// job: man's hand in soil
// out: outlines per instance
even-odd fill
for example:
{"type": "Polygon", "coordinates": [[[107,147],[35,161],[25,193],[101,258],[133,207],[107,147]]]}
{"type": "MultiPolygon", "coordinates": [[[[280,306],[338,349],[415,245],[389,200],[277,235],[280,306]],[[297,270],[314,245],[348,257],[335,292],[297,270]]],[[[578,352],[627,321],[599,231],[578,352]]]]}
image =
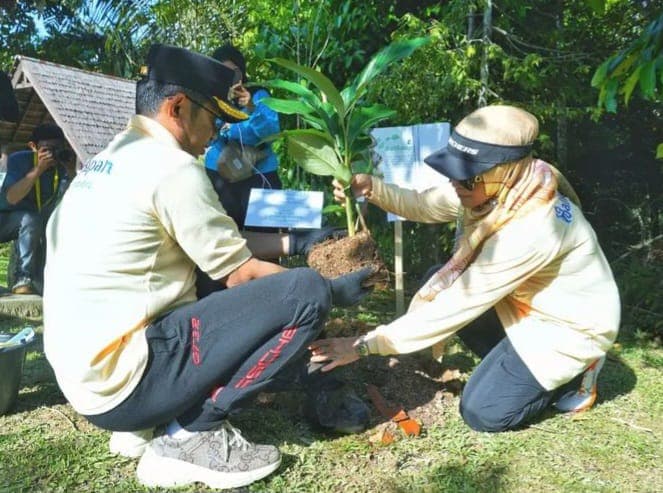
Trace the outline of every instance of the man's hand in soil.
{"type": "Polygon", "coordinates": [[[328,363],[320,369],[323,372],[327,372],[339,366],[344,366],[361,358],[355,348],[356,337],[347,337],[345,338],[333,338],[316,340],[309,346],[309,350],[312,352],[311,363],[328,363]]]}
{"type": "Polygon", "coordinates": [[[368,294],[372,291],[373,286],[368,287],[364,285],[366,281],[376,270],[372,267],[366,267],[360,270],[334,278],[329,281],[331,289],[332,299],[332,303],[337,306],[345,307],[354,305],[358,303],[368,294]]]}
{"type": "Polygon", "coordinates": [[[310,230],[296,230],[289,233],[289,255],[301,255],[308,256],[313,246],[328,239],[338,239],[348,235],[346,229],[326,226],[320,229],[310,230]]]}

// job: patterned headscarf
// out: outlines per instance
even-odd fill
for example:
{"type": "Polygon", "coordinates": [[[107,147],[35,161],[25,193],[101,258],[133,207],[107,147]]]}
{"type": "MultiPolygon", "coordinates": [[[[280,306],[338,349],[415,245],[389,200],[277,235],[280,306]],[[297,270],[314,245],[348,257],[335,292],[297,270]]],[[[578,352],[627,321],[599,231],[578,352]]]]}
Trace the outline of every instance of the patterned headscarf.
{"type": "MultiPolygon", "coordinates": [[[[566,179],[558,170],[548,163],[528,156],[516,162],[500,164],[481,174],[482,180],[477,186],[484,186],[488,201],[473,209],[465,208],[458,220],[454,252],[450,260],[436,273],[427,282],[417,293],[413,302],[432,301],[438,293],[452,285],[474,259],[478,249],[485,240],[514,218],[523,216],[551,202],[555,197],[558,190],[579,205],[577,196],[566,179]]],[[[484,134],[483,139],[470,134],[468,137],[496,144],[521,145],[527,142],[503,142],[498,138],[491,141],[485,137],[486,129],[490,129],[491,124],[503,129],[505,122],[487,120],[483,117],[480,132],[484,134]]],[[[534,126],[530,133],[538,133],[538,123],[532,115],[517,108],[500,106],[498,113],[529,119],[529,124],[534,126]]],[[[467,126],[463,131],[465,136],[473,129],[467,126]]],[[[512,126],[520,122],[512,120],[506,123],[512,126]]],[[[476,114],[485,108],[468,116],[476,119],[476,114]]]]}

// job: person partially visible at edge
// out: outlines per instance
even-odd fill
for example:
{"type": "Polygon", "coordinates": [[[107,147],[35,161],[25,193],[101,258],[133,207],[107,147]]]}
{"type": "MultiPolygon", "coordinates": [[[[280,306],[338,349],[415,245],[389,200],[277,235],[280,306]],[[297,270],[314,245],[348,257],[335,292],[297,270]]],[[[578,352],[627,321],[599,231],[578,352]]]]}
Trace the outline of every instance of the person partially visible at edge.
{"type": "Polygon", "coordinates": [[[73,407],[95,425],[114,432],[110,441],[114,452],[141,458],[137,468],[138,479],[143,485],[165,487],[201,482],[213,488],[239,487],[265,477],[278,468],[281,458],[276,446],[251,444],[225,419],[232,410],[271,385],[300,361],[308,362],[307,347],[321,331],[332,303],[344,305],[358,302],[369,291],[360,285],[371,272],[359,271],[329,281],[307,267],[289,270],[254,258],[232,219],[225,213],[205,173],[196,161],[215,131],[215,120],[237,122],[246,117],[227,101],[234,72],[213,59],[181,48],[156,44],[149,49],[145,74],[136,87],[136,115],[131,118],[127,129],[116,136],[101,153],[86,162],[48,222],[44,302],[44,350],[62,391],[73,407]],[[228,288],[196,300],[195,266],[228,288]]]}
{"type": "MultiPolygon", "coordinates": [[[[510,430],[530,422],[552,404],[562,411],[579,411],[590,407],[596,398],[596,379],[607,353],[617,334],[620,321],[620,299],[613,275],[590,224],[585,220],[578,198],[564,177],[551,165],[532,156],[532,146],[538,135],[538,121],[532,114],[513,106],[497,105],[480,108],[463,119],[453,131],[446,147],[426,158],[425,162],[450,180],[448,185],[419,192],[403,189],[367,175],[356,175],[351,182],[351,191],[383,209],[417,222],[434,223],[457,221],[454,253],[445,265],[432,267],[405,315],[358,338],[341,338],[318,341],[311,346],[314,362],[325,362],[324,371],[350,363],[367,354],[385,355],[415,352],[432,346],[434,355],[440,355],[441,345],[454,333],[482,360],[468,380],[459,405],[462,418],[474,430],[492,432],[510,430]]],[[[335,196],[345,198],[344,190],[336,183],[335,196]]]]}
{"type": "Polygon", "coordinates": [[[0,121],[17,122],[19,119],[19,110],[18,103],[16,99],[11,81],[8,75],[4,72],[0,71],[0,121]]]}
{"type": "MultiPolygon", "coordinates": [[[[262,140],[279,132],[280,128],[278,113],[266,106],[262,100],[270,95],[266,88],[260,87],[245,87],[248,81],[245,56],[232,44],[226,44],[214,50],[213,57],[234,72],[234,79],[228,95],[232,103],[248,116],[247,120],[221,126],[214,136],[205,152],[204,159],[207,174],[224,209],[235,222],[245,238],[256,247],[251,249],[260,259],[273,260],[283,256],[302,255],[307,256],[314,245],[327,239],[345,235],[345,230],[327,225],[315,230],[292,229],[284,233],[272,228],[245,227],[245,222],[251,188],[282,189],[282,184],[278,175],[278,159],[269,142],[261,143],[262,140]],[[258,146],[265,156],[256,163],[251,177],[231,183],[224,180],[220,175],[217,168],[219,158],[230,140],[242,146],[258,146]]],[[[198,273],[198,294],[203,296],[218,288],[204,273],[198,273]]]]}
{"type": "Polygon", "coordinates": [[[271,95],[264,87],[245,87],[248,81],[245,58],[239,50],[230,44],[225,44],[214,51],[213,57],[235,72],[235,79],[231,91],[232,102],[250,117],[244,121],[223,126],[211,143],[205,155],[205,167],[222,204],[241,229],[243,229],[251,188],[281,189],[282,185],[277,172],[279,163],[270,143],[261,143],[262,140],[280,131],[279,118],[278,114],[263,103],[263,99],[271,95]],[[234,183],[224,182],[217,170],[217,161],[228,141],[234,141],[243,146],[257,146],[260,142],[260,149],[266,155],[256,163],[251,177],[234,183]]]}
{"type": "Polygon", "coordinates": [[[7,161],[7,173],[0,189],[0,242],[16,240],[15,249],[17,260],[14,282],[11,289],[14,294],[33,294],[41,291],[44,252],[43,245],[45,224],[57,202],[62,196],[75,172],[73,154],[66,146],[62,129],[55,124],[46,123],[33,128],[28,145],[30,149],[10,154],[7,161]]]}

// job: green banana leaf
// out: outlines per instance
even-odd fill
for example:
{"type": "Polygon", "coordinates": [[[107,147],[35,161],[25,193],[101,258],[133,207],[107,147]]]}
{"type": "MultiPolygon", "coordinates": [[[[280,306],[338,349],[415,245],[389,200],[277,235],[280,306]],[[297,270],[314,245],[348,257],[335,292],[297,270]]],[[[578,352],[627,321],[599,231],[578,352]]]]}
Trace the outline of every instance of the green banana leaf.
{"type": "Polygon", "coordinates": [[[300,115],[306,122],[311,117],[313,120],[313,127],[322,130],[326,130],[333,134],[339,131],[339,127],[336,117],[335,109],[330,103],[322,102],[313,91],[300,84],[278,79],[263,83],[264,87],[283,89],[287,90],[301,97],[303,100],[291,99],[286,99],[270,97],[262,100],[269,107],[275,111],[287,114],[295,114],[300,115]],[[288,104],[287,101],[291,101],[296,104],[288,104]],[[298,101],[304,104],[304,106],[297,104],[298,101]],[[315,113],[315,118],[311,115],[315,113]]]}
{"type": "Polygon", "coordinates": [[[288,145],[288,151],[298,165],[308,172],[320,176],[332,176],[345,182],[349,182],[352,176],[350,170],[344,167],[329,138],[324,132],[310,129],[284,131],[288,145]]]}
{"type": "Polygon", "coordinates": [[[327,132],[327,126],[323,119],[317,117],[312,115],[299,115],[301,119],[313,128],[323,132],[327,132]]]}
{"type": "Polygon", "coordinates": [[[385,47],[373,57],[362,71],[342,95],[345,105],[349,106],[352,105],[356,98],[361,95],[370,81],[375,77],[382,72],[392,63],[402,59],[410,55],[417,49],[430,41],[431,37],[421,37],[400,41],[396,41],[385,47]]]}
{"type": "Polygon", "coordinates": [[[302,115],[314,113],[315,109],[306,102],[299,100],[293,100],[270,97],[266,97],[260,101],[273,110],[280,113],[287,114],[295,114],[302,115]]]}
{"type": "Polygon", "coordinates": [[[298,73],[301,76],[305,78],[313,84],[324,94],[328,101],[332,104],[339,115],[345,116],[346,108],[340,93],[331,80],[320,72],[313,69],[282,58],[274,58],[267,60],[298,73]]]}
{"type": "Polygon", "coordinates": [[[323,102],[319,99],[317,95],[307,87],[299,83],[278,79],[262,82],[261,85],[270,89],[283,89],[303,98],[308,104],[317,109],[321,107],[323,102]]]}
{"type": "Polygon", "coordinates": [[[371,106],[358,108],[352,112],[351,118],[348,127],[348,147],[352,148],[355,140],[358,136],[367,131],[381,121],[395,116],[398,112],[380,104],[376,104],[371,106]]]}

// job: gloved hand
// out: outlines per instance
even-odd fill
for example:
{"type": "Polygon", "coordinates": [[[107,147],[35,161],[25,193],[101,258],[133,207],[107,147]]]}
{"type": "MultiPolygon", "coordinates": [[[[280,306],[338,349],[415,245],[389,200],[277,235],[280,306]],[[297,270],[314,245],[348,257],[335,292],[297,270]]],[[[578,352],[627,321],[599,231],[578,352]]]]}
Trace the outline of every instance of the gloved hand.
{"type": "Polygon", "coordinates": [[[366,267],[357,271],[329,280],[331,291],[333,304],[342,307],[351,306],[358,303],[368,294],[372,291],[373,286],[365,287],[362,285],[375,271],[373,267],[366,267]]]}
{"type": "Polygon", "coordinates": [[[331,238],[338,239],[347,236],[347,230],[340,228],[330,226],[326,226],[320,229],[310,230],[296,230],[289,232],[289,255],[295,255],[299,254],[307,256],[314,245],[331,238]]]}

